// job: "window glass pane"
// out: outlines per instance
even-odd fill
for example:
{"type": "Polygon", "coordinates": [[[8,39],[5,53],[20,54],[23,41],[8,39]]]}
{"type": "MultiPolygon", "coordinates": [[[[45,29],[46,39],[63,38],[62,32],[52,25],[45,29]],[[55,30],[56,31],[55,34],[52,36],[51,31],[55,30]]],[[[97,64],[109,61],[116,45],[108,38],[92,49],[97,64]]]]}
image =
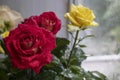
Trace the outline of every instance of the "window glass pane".
{"type": "Polygon", "coordinates": [[[80,3],[85,6],[90,7],[88,8],[92,9],[96,16],[96,20],[99,24],[99,26],[93,29],[88,29],[85,34],[94,34],[95,36],[95,37],[84,40],[83,43],[87,45],[87,48],[83,49],[85,50],[87,54],[92,55],[102,55],[119,54],[120,52],[120,0],[79,0],[79,4],[80,3]]]}

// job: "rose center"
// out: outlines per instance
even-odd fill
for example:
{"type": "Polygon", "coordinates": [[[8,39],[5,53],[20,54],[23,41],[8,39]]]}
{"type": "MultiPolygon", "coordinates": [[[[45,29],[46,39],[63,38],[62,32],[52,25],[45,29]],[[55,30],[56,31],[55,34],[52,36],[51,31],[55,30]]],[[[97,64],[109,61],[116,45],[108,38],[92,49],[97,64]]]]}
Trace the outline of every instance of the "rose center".
{"type": "Polygon", "coordinates": [[[51,31],[52,31],[55,24],[55,22],[51,20],[47,19],[44,19],[43,17],[42,21],[41,26],[51,31]]]}
{"type": "Polygon", "coordinates": [[[20,43],[22,49],[26,50],[27,49],[31,48],[33,45],[33,40],[32,42],[31,38],[27,37],[29,38],[23,38],[20,43]]]}

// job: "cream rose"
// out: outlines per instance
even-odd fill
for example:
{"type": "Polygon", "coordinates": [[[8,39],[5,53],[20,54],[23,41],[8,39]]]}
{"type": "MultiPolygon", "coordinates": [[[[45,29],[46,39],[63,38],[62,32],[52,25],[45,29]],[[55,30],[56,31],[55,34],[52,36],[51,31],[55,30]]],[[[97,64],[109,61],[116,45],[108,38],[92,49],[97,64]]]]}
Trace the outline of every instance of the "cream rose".
{"type": "Polygon", "coordinates": [[[2,25],[3,28],[7,27],[5,25],[7,22],[10,28],[8,29],[10,29],[16,26],[19,22],[23,20],[23,19],[20,13],[16,12],[17,11],[12,10],[7,6],[2,5],[1,7],[0,5],[0,20],[2,21],[1,24],[4,22],[4,26],[2,25]]]}

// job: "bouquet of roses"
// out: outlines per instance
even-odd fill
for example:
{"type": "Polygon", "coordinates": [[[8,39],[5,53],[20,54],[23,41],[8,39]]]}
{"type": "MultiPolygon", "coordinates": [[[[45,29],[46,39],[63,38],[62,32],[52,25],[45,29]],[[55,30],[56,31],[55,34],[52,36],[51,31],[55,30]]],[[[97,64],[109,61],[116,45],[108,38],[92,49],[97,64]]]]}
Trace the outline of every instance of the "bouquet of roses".
{"type": "Polygon", "coordinates": [[[38,16],[32,16],[26,19],[21,23],[14,29],[10,31],[8,36],[4,38],[1,37],[1,44],[5,52],[5,58],[1,59],[0,66],[0,80],[106,80],[105,76],[99,72],[95,71],[91,72],[89,71],[85,71],[81,66],[82,61],[86,59],[87,57],[82,49],[85,46],[80,45],[80,41],[81,41],[88,36],[86,36],[81,38],[78,38],[79,32],[80,30],[84,30],[88,28],[88,26],[96,26],[97,24],[94,20],[95,17],[92,11],[88,8],[84,7],[81,5],[76,6],[72,4],[70,12],[66,13],[65,16],[70,22],[68,26],[68,31],[74,39],[74,44],[73,42],[72,46],[73,47],[69,46],[70,42],[69,40],[64,38],[56,37],[57,32],[60,30],[61,26],[61,22],[54,12],[44,12],[38,16]],[[71,34],[76,33],[75,37],[71,34]]]}

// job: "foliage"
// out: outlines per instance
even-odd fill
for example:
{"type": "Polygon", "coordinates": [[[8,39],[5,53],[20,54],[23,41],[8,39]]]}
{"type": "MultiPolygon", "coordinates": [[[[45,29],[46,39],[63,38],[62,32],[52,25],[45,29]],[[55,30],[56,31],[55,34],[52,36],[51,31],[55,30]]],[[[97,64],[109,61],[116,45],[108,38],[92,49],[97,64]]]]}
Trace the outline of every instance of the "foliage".
{"type": "MultiPolygon", "coordinates": [[[[34,78],[34,80],[106,80],[106,77],[102,74],[96,71],[91,72],[89,71],[85,71],[81,66],[81,64],[87,57],[81,47],[78,47],[80,46],[74,48],[73,51],[74,54],[72,55],[69,66],[67,66],[67,64],[69,57],[67,56],[70,52],[69,51],[70,48],[68,46],[70,42],[70,41],[64,38],[56,38],[57,42],[56,40],[57,48],[52,51],[52,52],[54,56],[54,57],[53,61],[49,64],[43,67],[40,73],[41,74],[37,74],[33,72],[31,73],[34,78]]],[[[27,73],[31,71],[29,70],[24,70],[20,71],[22,70],[12,68],[9,57],[6,55],[4,59],[1,60],[0,65],[1,65],[0,68],[0,80],[27,80],[29,77],[30,73],[27,73]]],[[[31,78],[30,80],[32,80],[31,78]]]]}

